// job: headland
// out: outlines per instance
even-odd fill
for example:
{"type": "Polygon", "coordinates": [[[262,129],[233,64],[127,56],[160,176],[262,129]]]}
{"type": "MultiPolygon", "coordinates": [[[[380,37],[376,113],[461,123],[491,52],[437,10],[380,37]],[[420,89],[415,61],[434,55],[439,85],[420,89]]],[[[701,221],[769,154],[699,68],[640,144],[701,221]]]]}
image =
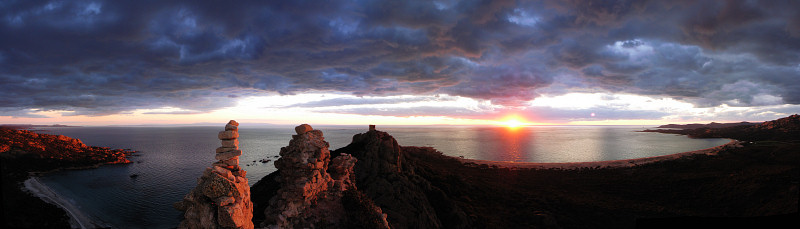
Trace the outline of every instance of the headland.
{"type": "Polygon", "coordinates": [[[67,228],[71,227],[92,228],[100,226],[92,222],[67,201],[64,200],[37,181],[36,176],[45,173],[65,169],[80,169],[95,168],[102,165],[131,163],[127,157],[134,152],[100,147],[88,146],[79,140],[60,135],[55,135],[36,133],[31,131],[0,127],[0,164],[2,175],[3,216],[4,220],[3,228],[67,228]]]}

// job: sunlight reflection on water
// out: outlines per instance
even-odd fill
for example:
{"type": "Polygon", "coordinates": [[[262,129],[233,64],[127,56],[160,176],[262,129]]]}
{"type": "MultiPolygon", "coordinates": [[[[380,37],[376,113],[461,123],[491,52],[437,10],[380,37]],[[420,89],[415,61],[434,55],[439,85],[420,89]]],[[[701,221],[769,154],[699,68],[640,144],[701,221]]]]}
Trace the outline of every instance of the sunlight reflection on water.
{"type": "MultiPolygon", "coordinates": [[[[217,127],[106,127],[52,128],[50,134],[60,134],[80,139],[88,145],[133,149],[140,152],[130,159],[135,162],[127,165],[103,166],[97,169],[64,171],[49,174],[41,178],[42,182],[66,198],[72,200],[88,215],[119,228],[171,228],[177,226],[180,213],[172,208],[172,203],[177,202],[196,185],[196,180],[213,161],[215,149],[221,144],[216,135],[222,129],[221,125],[217,127]]],[[[691,139],[683,136],[655,133],[634,132],[646,127],[614,126],[538,126],[509,129],[504,127],[449,126],[423,127],[386,127],[378,126],[378,130],[388,132],[403,146],[431,146],[447,155],[484,160],[530,162],[574,162],[627,159],[662,155],[708,148],[726,143],[727,139],[691,139]]],[[[248,171],[247,176],[251,185],[275,169],[273,165],[281,148],[287,145],[294,131],[292,127],[249,127],[245,124],[240,127],[240,147],[244,152],[240,159],[240,166],[248,171]],[[266,163],[261,163],[261,159],[270,160],[266,163]]],[[[366,126],[314,126],[323,132],[332,149],[338,149],[350,143],[354,134],[366,132],[366,126]]]]}

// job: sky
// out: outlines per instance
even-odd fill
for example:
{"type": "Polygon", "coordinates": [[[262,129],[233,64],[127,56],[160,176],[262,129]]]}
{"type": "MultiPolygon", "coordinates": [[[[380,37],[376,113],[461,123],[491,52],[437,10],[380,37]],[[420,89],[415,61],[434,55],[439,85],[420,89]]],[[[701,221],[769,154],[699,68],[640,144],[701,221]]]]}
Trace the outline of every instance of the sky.
{"type": "Polygon", "coordinates": [[[0,5],[0,123],[108,125],[224,123],[233,118],[242,123],[302,124],[459,125],[492,125],[512,120],[528,124],[584,125],[650,125],[674,123],[765,121],[800,113],[800,1],[715,1],[581,1],[430,1],[115,1],[81,0],[69,1],[1,0],[0,5]]]}

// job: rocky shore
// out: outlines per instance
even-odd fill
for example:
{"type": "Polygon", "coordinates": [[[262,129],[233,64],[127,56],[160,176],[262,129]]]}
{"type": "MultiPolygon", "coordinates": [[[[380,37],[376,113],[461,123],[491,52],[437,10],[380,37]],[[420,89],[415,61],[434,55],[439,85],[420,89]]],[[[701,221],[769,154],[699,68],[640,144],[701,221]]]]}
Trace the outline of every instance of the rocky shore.
{"type": "MultiPolygon", "coordinates": [[[[3,228],[68,228],[81,226],[74,224],[81,222],[88,224],[87,220],[77,220],[69,218],[80,213],[67,214],[68,206],[63,204],[59,207],[44,201],[35,195],[33,190],[23,191],[24,181],[38,174],[64,169],[77,169],[92,168],[102,165],[131,163],[127,158],[133,152],[102,147],[87,146],[79,140],[60,135],[41,134],[25,130],[20,130],[8,128],[0,128],[0,168],[2,175],[3,228]]],[[[29,182],[29,187],[33,184],[29,182]]]]}
{"type": "MultiPolygon", "coordinates": [[[[332,151],[321,132],[306,124],[297,126],[286,147],[281,148],[279,159],[275,161],[277,171],[266,176],[248,188],[246,173],[237,163],[243,152],[238,147],[238,123],[231,121],[217,134],[221,145],[216,151],[211,165],[198,180],[197,187],[173,206],[185,213],[179,228],[533,228],[636,228],[705,226],[736,228],[800,226],[797,220],[800,172],[800,116],[794,115],[786,118],[743,127],[697,128],[687,132],[736,139],[724,145],[703,150],[649,158],[600,162],[570,163],[516,163],[468,160],[447,156],[430,147],[401,146],[391,135],[372,126],[363,133],[355,135],[349,145],[332,151]]],[[[19,188],[32,171],[44,171],[72,166],[89,166],[101,163],[125,163],[128,152],[88,146],[75,139],[2,129],[0,147],[2,159],[4,228],[67,228],[69,218],[62,210],[24,192],[19,188]],[[80,153],[57,153],[61,150],[80,153]]]]}
{"type": "MultiPolygon", "coordinates": [[[[362,200],[373,203],[384,214],[390,227],[395,228],[636,228],[706,226],[734,228],[797,225],[798,181],[800,177],[800,141],[795,133],[798,116],[791,116],[783,119],[755,125],[748,131],[757,132],[767,128],[777,132],[778,140],[766,140],[750,142],[732,141],[725,145],[703,150],[651,158],[605,162],[543,164],[539,163],[510,163],[467,160],[446,156],[430,147],[401,147],[392,136],[372,127],[365,133],[355,135],[351,144],[331,152],[332,161],[344,154],[357,159],[353,171],[356,189],[363,194],[362,200]]],[[[256,212],[270,203],[285,185],[280,171],[265,177],[251,187],[256,212]]],[[[264,218],[254,215],[255,224],[263,222],[264,218]]],[[[266,210],[267,218],[276,215],[266,210]]]]}

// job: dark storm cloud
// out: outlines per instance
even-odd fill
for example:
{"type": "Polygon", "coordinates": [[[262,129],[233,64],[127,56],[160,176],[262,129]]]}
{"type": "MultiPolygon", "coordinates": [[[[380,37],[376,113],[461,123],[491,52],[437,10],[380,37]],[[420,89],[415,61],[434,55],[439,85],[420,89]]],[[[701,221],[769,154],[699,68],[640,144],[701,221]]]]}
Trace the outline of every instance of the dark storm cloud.
{"type": "Polygon", "coordinates": [[[599,90],[671,97],[706,106],[725,104],[736,106],[771,105],[783,103],[800,104],[800,3],[793,1],[446,1],[246,1],[231,3],[215,1],[78,1],[2,1],[0,12],[0,115],[25,116],[25,110],[72,110],[75,115],[104,115],[144,108],[176,107],[193,112],[204,112],[235,105],[234,98],[262,93],[294,94],[314,90],[351,93],[355,95],[450,94],[492,101],[496,104],[518,106],[538,96],[543,91],[599,90]]]}

